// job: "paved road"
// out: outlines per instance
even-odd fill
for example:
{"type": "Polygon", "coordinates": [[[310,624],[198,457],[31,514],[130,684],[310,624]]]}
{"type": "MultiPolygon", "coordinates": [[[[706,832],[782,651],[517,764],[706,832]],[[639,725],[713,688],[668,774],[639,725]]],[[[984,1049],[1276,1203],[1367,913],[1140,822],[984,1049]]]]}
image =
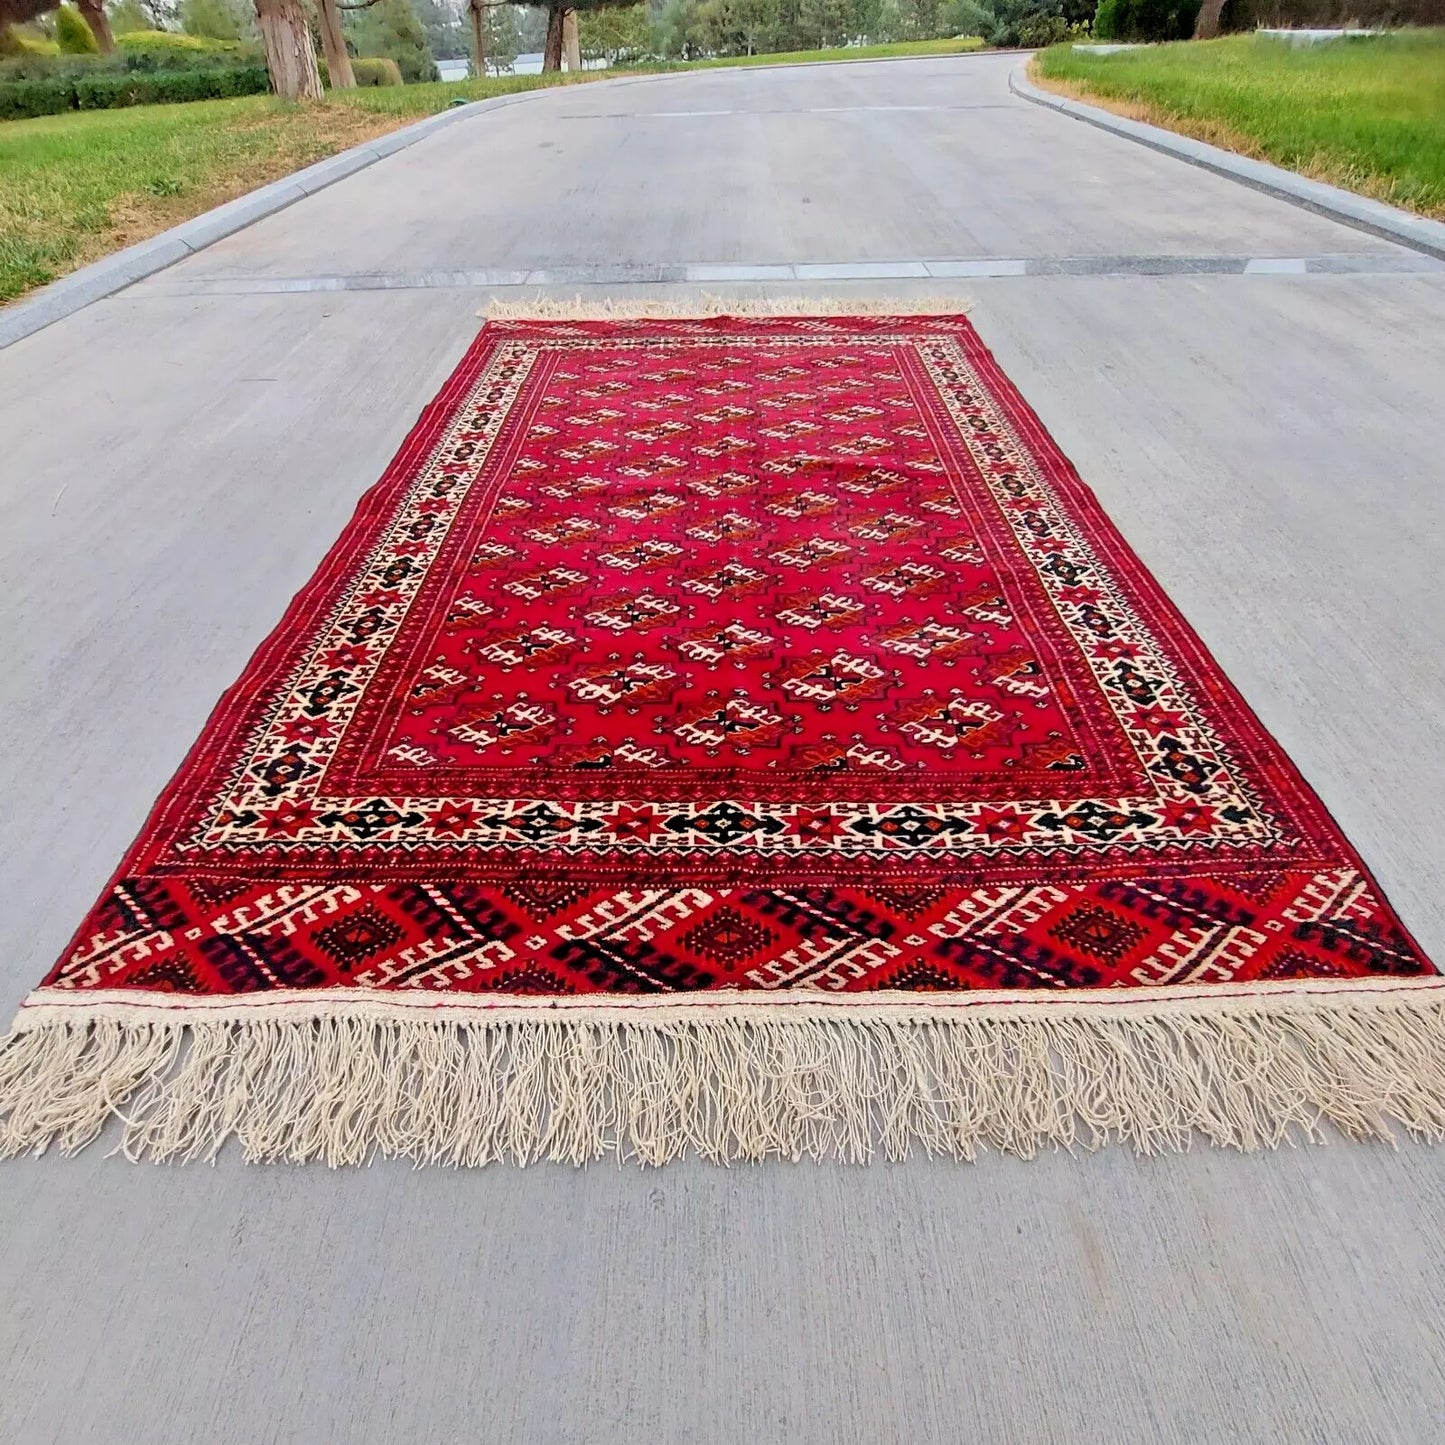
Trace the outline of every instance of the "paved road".
{"type": "MultiPolygon", "coordinates": [[[[780,289],[970,297],[978,327],[1133,543],[1357,841],[1426,948],[1445,959],[1445,606],[1444,274],[1397,248],[1008,96],[1003,57],[677,76],[569,90],[460,125],[0,354],[0,571],[6,642],[0,752],[0,1010],[8,1010],[55,956],[203,721],[462,352],[490,287],[534,274],[559,294],[689,294],[689,268],[834,265],[780,289]],[[1236,273],[1247,259],[1316,258],[1307,274],[1236,273]],[[958,278],[982,257],[1033,261],[1029,274],[958,278]],[[923,260],[932,280],[865,279],[923,260]]],[[[1445,1402],[1445,1151],[1337,1146],[1245,1158],[1211,1151],[1142,1162],[1121,1151],[974,1166],[506,1169],[463,1175],[380,1163],[366,1170],[131,1167],[97,1153],[0,1168],[0,1440],[117,1445],[301,1442],[1098,1442],[1435,1442],[1445,1402]]]]}

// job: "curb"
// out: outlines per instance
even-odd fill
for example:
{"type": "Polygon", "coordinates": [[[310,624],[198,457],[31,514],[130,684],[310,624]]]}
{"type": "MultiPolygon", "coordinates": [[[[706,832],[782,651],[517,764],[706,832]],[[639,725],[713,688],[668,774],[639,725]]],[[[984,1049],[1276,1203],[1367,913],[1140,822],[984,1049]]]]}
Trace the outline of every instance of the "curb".
{"type": "Polygon", "coordinates": [[[1437,222],[1263,162],[1259,162],[1156,126],[1126,119],[1111,112],[1039,89],[1026,78],[1024,64],[1010,71],[1007,84],[1013,94],[1187,162],[1349,226],[1445,260],[1445,223],[1437,222]]]}
{"type": "Polygon", "coordinates": [[[551,88],[541,87],[512,95],[488,98],[439,112],[281,178],[148,239],[107,256],[41,289],[32,297],[0,311],[0,349],[177,262],[246,227],[464,119],[532,99],[551,88]]]}

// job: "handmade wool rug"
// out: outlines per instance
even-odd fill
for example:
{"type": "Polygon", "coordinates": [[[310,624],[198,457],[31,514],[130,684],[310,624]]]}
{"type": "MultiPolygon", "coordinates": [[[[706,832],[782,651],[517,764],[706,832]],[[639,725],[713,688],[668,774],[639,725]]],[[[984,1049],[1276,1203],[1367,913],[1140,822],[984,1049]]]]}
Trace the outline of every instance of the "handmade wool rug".
{"type": "Polygon", "coordinates": [[[1329,1120],[1353,1133],[1445,1130],[1443,986],[1323,807],[1138,561],[961,316],[819,316],[488,323],[316,574],[218,708],[99,903],[21,1015],[0,1057],[0,1148],[80,1147],[114,1114],[134,1156],[206,1156],[233,1135],[249,1157],[361,1161],[376,1151],[465,1164],[500,1158],[867,1156],[1126,1140],[1141,1148],[1186,1145],[1194,1134],[1250,1148],[1329,1120]]]}

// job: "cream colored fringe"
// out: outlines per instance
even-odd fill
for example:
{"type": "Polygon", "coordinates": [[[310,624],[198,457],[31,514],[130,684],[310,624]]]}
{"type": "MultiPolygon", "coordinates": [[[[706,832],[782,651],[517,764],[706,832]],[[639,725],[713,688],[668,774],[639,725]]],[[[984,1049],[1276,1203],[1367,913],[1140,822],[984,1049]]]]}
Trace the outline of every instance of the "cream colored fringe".
{"type": "Polygon", "coordinates": [[[971,303],[960,297],[899,298],[776,296],[726,297],[706,294],[687,301],[608,299],[593,301],[580,298],[556,299],[539,296],[531,300],[492,300],[478,315],[493,321],[554,320],[697,319],[712,316],[910,315],[956,315],[968,312],[971,303]]]}
{"type": "Polygon", "coordinates": [[[0,1052],[0,1154],[81,1149],[118,1117],[120,1146],[131,1159],[209,1159],[232,1137],[248,1159],[358,1164],[378,1153],[455,1166],[544,1159],[579,1163],[612,1154],[655,1165],[691,1152],[711,1160],[902,1157],[913,1151],[971,1159],[985,1146],[1028,1157],[1046,1145],[1091,1148],[1116,1139],[1144,1152],[1186,1148],[1196,1135],[1247,1150],[1320,1134],[1324,1120],[1352,1135],[1391,1139],[1390,1121],[1431,1139],[1445,1136],[1445,1004],[1393,994],[1385,1002],[1337,999],[1303,1010],[1246,1001],[1232,1009],[1082,1009],[1054,1016],[1044,1007],[1018,1017],[811,1014],[751,1009],[666,1019],[422,1019],[341,1013],[301,1020],[271,1016],[190,1023],[151,1016],[51,1021],[12,1036],[0,1052]]]}

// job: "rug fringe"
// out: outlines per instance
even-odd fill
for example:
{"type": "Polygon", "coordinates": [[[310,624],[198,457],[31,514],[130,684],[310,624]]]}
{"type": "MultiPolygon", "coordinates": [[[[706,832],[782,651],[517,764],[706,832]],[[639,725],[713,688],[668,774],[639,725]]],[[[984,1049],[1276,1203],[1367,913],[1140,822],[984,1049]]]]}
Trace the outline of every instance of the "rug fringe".
{"type": "Polygon", "coordinates": [[[815,297],[796,295],[727,297],[704,293],[701,297],[676,301],[606,298],[599,301],[538,296],[529,300],[492,300],[478,315],[489,321],[674,319],[698,319],[710,317],[858,315],[964,315],[971,304],[961,297],[815,297]]]}
{"type": "Polygon", "coordinates": [[[351,1013],[188,1022],[173,1018],[50,1020],[11,1035],[0,1050],[0,1155],[84,1148],[116,1116],[122,1152],[134,1160],[208,1159],[233,1137],[247,1159],[353,1165],[379,1154],[453,1166],[550,1160],[579,1164],[609,1154],[657,1165],[691,1152],[710,1160],[903,1158],[912,1152],[971,1159],[986,1146],[1028,1158],[1046,1145],[1092,1149],[1119,1140],[1144,1153],[1187,1148],[1196,1134],[1243,1151],[1321,1135],[1326,1120],[1348,1135],[1392,1140],[1391,1122],[1432,1140],[1445,1137],[1445,1007],[1433,989],[1428,998],[1329,999],[1300,1009],[1252,999],[1235,1008],[1034,1010],[1014,1019],[950,1014],[796,1016],[797,1010],[745,1009],[692,1019],[414,1018],[351,1013]]]}

